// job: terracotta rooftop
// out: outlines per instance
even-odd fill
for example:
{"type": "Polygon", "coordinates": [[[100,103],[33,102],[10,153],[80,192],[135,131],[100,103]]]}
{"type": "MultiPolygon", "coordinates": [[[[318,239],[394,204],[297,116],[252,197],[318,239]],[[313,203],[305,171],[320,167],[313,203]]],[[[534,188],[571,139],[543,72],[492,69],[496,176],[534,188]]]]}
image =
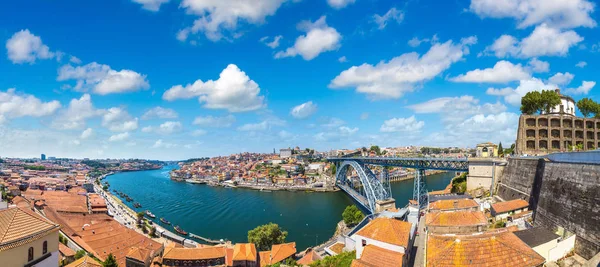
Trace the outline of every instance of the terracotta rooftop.
{"type": "Polygon", "coordinates": [[[404,254],[397,252],[389,250],[372,245],[367,245],[362,252],[361,259],[354,259],[351,266],[382,266],[380,267],[389,266],[402,266],[403,258],[404,254]]]}
{"type": "Polygon", "coordinates": [[[0,251],[10,249],[36,240],[50,233],[58,230],[60,226],[46,219],[41,216],[30,211],[26,211],[20,208],[11,208],[0,211],[0,251]]]}
{"type": "Polygon", "coordinates": [[[322,258],[312,249],[306,253],[301,259],[297,261],[298,264],[302,266],[306,265],[310,265],[312,263],[317,260],[319,260],[322,258]]]}
{"type": "Polygon", "coordinates": [[[430,213],[426,214],[425,220],[426,226],[464,226],[483,225],[487,225],[487,220],[483,212],[479,211],[455,211],[451,212],[440,212],[430,213]]]}
{"type": "Polygon", "coordinates": [[[134,259],[141,262],[144,262],[152,256],[153,252],[153,251],[148,249],[137,247],[131,247],[129,250],[128,254],[125,256],[128,258],[134,259]]]}
{"type": "Polygon", "coordinates": [[[471,199],[449,199],[447,200],[440,200],[433,202],[429,204],[429,209],[432,210],[438,210],[442,211],[453,210],[467,209],[476,207],[480,207],[479,206],[475,200],[471,199]]]}
{"type": "Polygon", "coordinates": [[[426,266],[431,267],[460,266],[488,266],[486,267],[540,266],[545,262],[544,258],[538,254],[511,232],[504,232],[493,234],[447,236],[430,234],[427,239],[426,266]]]}
{"type": "Polygon", "coordinates": [[[411,225],[411,223],[389,218],[380,217],[375,219],[370,222],[356,233],[358,235],[375,240],[383,242],[390,244],[401,246],[406,248],[408,247],[411,225]]]}
{"type": "Polygon", "coordinates": [[[271,251],[264,251],[259,253],[260,261],[260,266],[265,266],[274,264],[282,261],[289,257],[294,255],[296,252],[296,242],[288,243],[273,245],[271,251]]]}
{"type": "Polygon", "coordinates": [[[87,201],[86,196],[78,194],[76,189],[72,189],[72,190],[68,192],[64,191],[52,191],[30,190],[24,191],[23,194],[26,198],[31,199],[39,200],[43,199],[48,207],[60,212],[81,213],[88,213],[87,201]]]}
{"type": "Polygon", "coordinates": [[[102,265],[98,262],[92,258],[86,255],[81,258],[65,266],[66,267],[102,267],[102,265]]]}
{"type": "Polygon", "coordinates": [[[72,249],[65,245],[59,242],[59,250],[60,254],[61,254],[66,257],[70,257],[75,255],[76,253],[76,252],[72,250],[72,249]]]}
{"type": "Polygon", "coordinates": [[[165,249],[165,251],[163,255],[163,259],[184,260],[200,260],[205,259],[226,258],[226,251],[224,247],[215,247],[193,248],[178,248],[170,247],[165,249]]]}
{"type": "Polygon", "coordinates": [[[257,251],[254,243],[236,243],[234,247],[232,258],[233,261],[257,261],[257,251]]]}
{"type": "Polygon", "coordinates": [[[504,213],[520,209],[525,208],[529,206],[529,204],[527,201],[520,199],[515,199],[517,200],[513,200],[502,202],[496,203],[491,205],[493,210],[498,214],[504,213]]]}

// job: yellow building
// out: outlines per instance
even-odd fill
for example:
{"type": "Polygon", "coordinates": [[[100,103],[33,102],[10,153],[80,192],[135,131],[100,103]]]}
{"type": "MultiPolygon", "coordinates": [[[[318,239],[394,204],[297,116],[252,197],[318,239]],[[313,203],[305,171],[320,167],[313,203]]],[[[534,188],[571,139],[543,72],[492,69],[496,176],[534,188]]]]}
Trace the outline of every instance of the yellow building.
{"type": "Polygon", "coordinates": [[[59,261],[58,240],[60,226],[29,210],[23,210],[20,208],[11,208],[0,211],[0,265],[5,266],[58,266],[59,261]]]}
{"type": "Polygon", "coordinates": [[[477,145],[476,150],[476,157],[488,158],[489,157],[498,157],[498,147],[497,145],[490,142],[486,142],[488,143],[482,143],[477,145]]]}

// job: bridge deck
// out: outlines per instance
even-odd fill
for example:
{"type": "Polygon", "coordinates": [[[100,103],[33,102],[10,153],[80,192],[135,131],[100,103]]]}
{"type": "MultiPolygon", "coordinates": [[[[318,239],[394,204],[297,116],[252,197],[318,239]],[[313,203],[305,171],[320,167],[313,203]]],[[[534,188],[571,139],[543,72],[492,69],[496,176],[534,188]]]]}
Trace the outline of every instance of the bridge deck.
{"type": "Polygon", "coordinates": [[[358,193],[348,185],[341,183],[336,183],[339,188],[350,196],[357,202],[361,205],[363,209],[370,211],[368,200],[363,196],[358,193]]]}
{"type": "Polygon", "coordinates": [[[468,160],[465,158],[411,158],[389,157],[351,157],[345,158],[335,157],[331,157],[326,159],[331,162],[355,161],[363,164],[367,164],[383,166],[390,166],[420,169],[443,170],[450,171],[468,171],[468,160]]]}

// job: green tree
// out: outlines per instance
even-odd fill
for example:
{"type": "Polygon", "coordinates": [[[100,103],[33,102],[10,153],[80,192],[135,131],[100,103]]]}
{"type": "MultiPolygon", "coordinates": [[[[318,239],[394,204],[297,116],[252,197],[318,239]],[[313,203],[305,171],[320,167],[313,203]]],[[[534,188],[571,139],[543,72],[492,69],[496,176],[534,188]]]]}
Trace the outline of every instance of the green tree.
{"type": "Polygon", "coordinates": [[[141,224],[144,214],[144,212],[138,212],[137,215],[137,224],[141,224]]]}
{"type": "Polygon", "coordinates": [[[542,98],[541,107],[544,112],[549,113],[552,108],[556,106],[561,104],[561,99],[559,95],[556,91],[550,90],[543,90],[541,93],[541,100],[542,98]]]}
{"type": "Polygon", "coordinates": [[[272,245],[284,243],[287,236],[288,232],[281,229],[278,224],[270,223],[268,224],[259,226],[253,229],[248,232],[248,242],[256,245],[258,250],[262,251],[271,250],[272,245]]]}
{"type": "Polygon", "coordinates": [[[376,153],[376,155],[380,155],[381,153],[380,147],[376,145],[374,145],[370,147],[370,151],[372,151],[376,153]]]}
{"type": "Polygon", "coordinates": [[[504,156],[504,151],[501,141],[498,146],[498,152],[499,156],[504,156]]]}
{"type": "Polygon", "coordinates": [[[117,261],[113,254],[111,252],[106,259],[102,264],[103,267],[118,267],[117,261]]]}
{"type": "Polygon", "coordinates": [[[600,115],[600,104],[599,104],[593,100],[588,98],[583,98],[577,102],[577,107],[583,116],[587,118],[591,115],[595,115],[596,116],[600,115]]]}
{"type": "Polygon", "coordinates": [[[355,205],[351,205],[346,207],[342,214],[342,217],[346,225],[350,226],[358,224],[364,217],[364,215],[355,205]]]}
{"type": "Polygon", "coordinates": [[[318,260],[309,265],[312,267],[349,267],[354,259],[356,258],[356,252],[354,251],[351,251],[347,252],[343,252],[340,254],[333,256],[328,256],[320,260],[318,260]]]}
{"type": "Polygon", "coordinates": [[[79,259],[86,255],[86,252],[83,250],[78,250],[75,255],[75,257],[74,255],[75,259],[79,259]]]}
{"type": "Polygon", "coordinates": [[[330,166],[331,173],[332,175],[336,175],[337,170],[337,166],[336,165],[332,163],[330,166]]]}
{"type": "Polygon", "coordinates": [[[524,96],[522,97],[521,102],[521,107],[520,109],[523,114],[533,115],[541,109],[541,93],[538,91],[531,91],[533,92],[529,92],[524,96]]]}

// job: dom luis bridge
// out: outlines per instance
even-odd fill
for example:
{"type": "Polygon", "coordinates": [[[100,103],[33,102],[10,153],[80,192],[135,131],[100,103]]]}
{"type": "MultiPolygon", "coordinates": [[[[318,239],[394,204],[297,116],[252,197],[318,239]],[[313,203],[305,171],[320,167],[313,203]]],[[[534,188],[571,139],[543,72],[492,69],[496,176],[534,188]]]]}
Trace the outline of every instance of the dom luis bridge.
{"type": "Polygon", "coordinates": [[[336,185],[342,190],[350,196],[366,210],[372,213],[378,212],[385,208],[386,204],[393,203],[395,206],[395,201],[392,197],[388,170],[385,166],[411,168],[416,170],[414,182],[413,199],[417,200],[421,208],[427,204],[428,198],[426,186],[425,170],[438,170],[462,172],[468,172],[468,162],[466,158],[409,158],[387,157],[332,157],[327,160],[336,164],[336,185]],[[353,179],[346,176],[352,167],[359,179],[353,179]],[[381,171],[376,176],[369,166],[382,166],[381,171]]]}

